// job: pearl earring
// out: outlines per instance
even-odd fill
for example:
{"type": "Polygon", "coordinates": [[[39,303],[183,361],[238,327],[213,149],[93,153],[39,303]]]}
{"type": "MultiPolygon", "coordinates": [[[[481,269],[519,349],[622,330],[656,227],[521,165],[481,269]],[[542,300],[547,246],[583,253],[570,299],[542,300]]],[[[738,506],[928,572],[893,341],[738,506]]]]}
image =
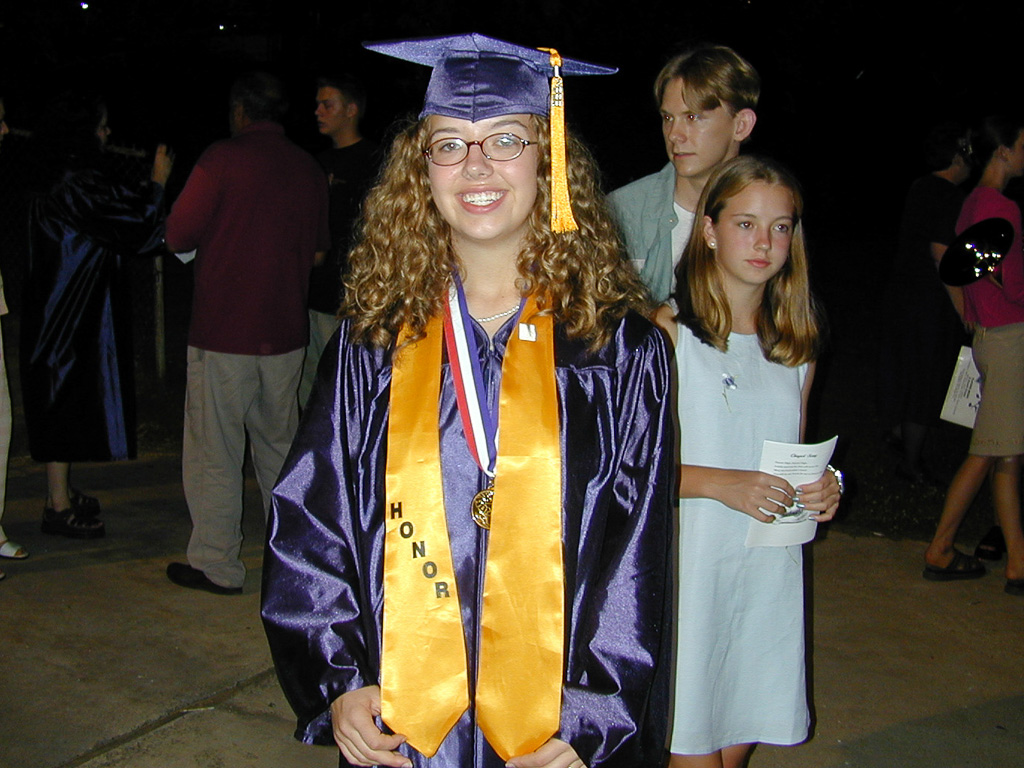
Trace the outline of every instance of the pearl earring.
{"type": "Polygon", "coordinates": [[[717,245],[717,241],[712,240],[708,242],[710,249],[715,249],[717,245]]]}

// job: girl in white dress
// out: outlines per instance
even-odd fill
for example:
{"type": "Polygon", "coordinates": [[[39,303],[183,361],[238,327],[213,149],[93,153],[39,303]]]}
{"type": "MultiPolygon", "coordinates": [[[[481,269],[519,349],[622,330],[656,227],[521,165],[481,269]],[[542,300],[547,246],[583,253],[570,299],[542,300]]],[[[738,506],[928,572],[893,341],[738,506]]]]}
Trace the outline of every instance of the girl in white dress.
{"type": "Polygon", "coordinates": [[[763,441],[801,442],[819,337],[800,222],[803,204],[798,184],[785,169],[763,158],[741,156],[719,167],[707,182],[698,207],[698,219],[677,271],[676,310],[662,306],[657,318],[675,342],[679,374],[678,401],[681,438],[679,568],[676,690],[670,766],[734,768],[746,765],[755,743],[796,744],[806,739],[809,721],[805,691],[802,547],[745,547],[750,517],[767,524],[795,502],[820,522],[833,518],[841,493],[841,476],[830,468],[818,481],[795,488],[782,478],[757,471],[763,441]]]}

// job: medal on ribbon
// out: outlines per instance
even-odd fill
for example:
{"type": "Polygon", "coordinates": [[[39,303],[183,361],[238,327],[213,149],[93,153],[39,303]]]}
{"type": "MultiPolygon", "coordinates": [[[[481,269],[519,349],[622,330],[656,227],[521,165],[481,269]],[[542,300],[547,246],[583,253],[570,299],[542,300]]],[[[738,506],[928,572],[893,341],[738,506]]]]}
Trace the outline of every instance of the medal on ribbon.
{"type": "MultiPolygon", "coordinates": [[[[445,308],[445,342],[457,398],[458,410],[469,450],[477,464],[489,479],[488,486],[474,495],[470,510],[472,518],[481,528],[489,529],[494,496],[494,480],[497,456],[497,442],[498,422],[487,401],[475,336],[468,327],[469,312],[461,282],[456,273],[445,308]]],[[[524,299],[520,304],[517,315],[523,311],[524,299]]]]}

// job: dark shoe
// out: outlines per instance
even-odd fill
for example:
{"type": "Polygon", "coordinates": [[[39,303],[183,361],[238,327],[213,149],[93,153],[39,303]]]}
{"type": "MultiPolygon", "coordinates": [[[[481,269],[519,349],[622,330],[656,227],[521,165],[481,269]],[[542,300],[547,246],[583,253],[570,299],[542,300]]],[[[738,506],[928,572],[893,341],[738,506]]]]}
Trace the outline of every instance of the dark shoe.
{"type": "Polygon", "coordinates": [[[41,526],[41,531],[46,534],[66,536],[70,538],[87,539],[102,538],[105,534],[105,525],[103,521],[81,515],[75,507],[60,511],[46,507],[44,509],[41,526]]]}
{"type": "Polygon", "coordinates": [[[1004,537],[1000,526],[996,525],[991,527],[978,544],[973,555],[977,558],[992,561],[1000,561],[1005,551],[1006,547],[1004,537]]]}
{"type": "Polygon", "coordinates": [[[101,513],[101,508],[98,500],[95,498],[82,493],[78,489],[71,488],[70,499],[71,503],[79,517],[87,519],[98,517],[101,513]]]}
{"type": "Polygon", "coordinates": [[[202,590],[219,595],[238,595],[242,593],[242,587],[225,587],[212,582],[203,571],[194,568],[187,564],[175,562],[167,566],[166,573],[169,580],[175,584],[186,588],[202,590]]]}
{"type": "Polygon", "coordinates": [[[935,581],[947,581],[971,579],[983,576],[986,572],[984,565],[977,559],[954,549],[954,554],[951,563],[945,568],[926,564],[922,575],[926,580],[935,581]]]}
{"type": "Polygon", "coordinates": [[[1008,594],[1018,596],[1024,595],[1024,579],[1007,579],[1004,591],[1008,594]]]}

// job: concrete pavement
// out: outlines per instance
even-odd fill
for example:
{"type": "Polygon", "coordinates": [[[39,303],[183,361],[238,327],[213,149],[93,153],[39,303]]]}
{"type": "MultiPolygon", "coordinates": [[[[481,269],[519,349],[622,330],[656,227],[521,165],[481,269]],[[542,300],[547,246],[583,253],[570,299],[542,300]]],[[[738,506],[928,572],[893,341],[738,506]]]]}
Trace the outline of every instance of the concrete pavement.
{"type": "MultiPolygon", "coordinates": [[[[245,559],[250,571],[242,597],[220,597],[175,587],[164,578],[166,563],[182,559],[190,525],[181,489],[179,456],[152,453],[135,462],[75,467],[74,484],[102,499],[108,537],[84,542],[45,536],[38,529],[44,480],[42,469],[26,459],[13,459],[4,525],[9,535],[31,550],[30,560],[0,563],[9,576],[0,586],[0,768],[157,768],[313,768],[337,765],[333,749],[302,746],[292,739],[293,717],[276,684],[258,615],[262,522],[256,485],[248,483],[245,559]]],[[[754,768],[904,767],[909,768],[1016,768],[1024,763],[1024,599],[1005,596],[999,570],[978,581],[938,584],[922,580],[922,543],[853,536],[833,528],[810,549],[815,734],[807,744],[793,748],[759,747],[751,763],[754,768]]],[[[772,638],[764,638],[764,653],[771,654],[772,638]]]]}

